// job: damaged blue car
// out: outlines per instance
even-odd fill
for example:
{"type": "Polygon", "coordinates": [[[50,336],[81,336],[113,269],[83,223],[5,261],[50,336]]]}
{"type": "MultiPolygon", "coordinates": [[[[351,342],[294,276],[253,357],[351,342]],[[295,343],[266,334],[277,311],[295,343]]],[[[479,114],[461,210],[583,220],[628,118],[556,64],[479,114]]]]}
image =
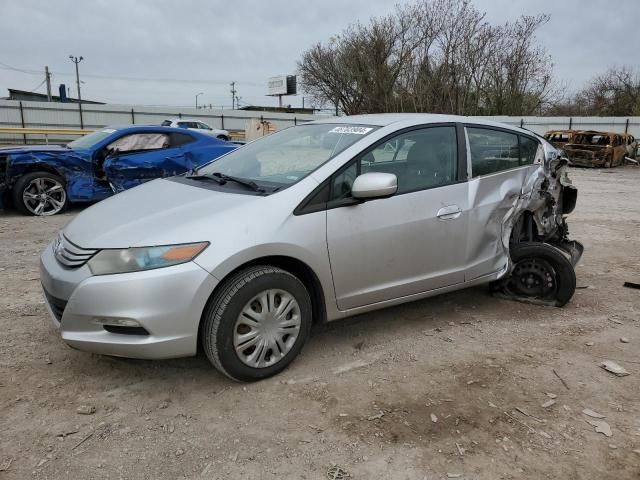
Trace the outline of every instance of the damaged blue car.
{"type": "Polygon", "coordinates": [[[184,174],[235,149],[237,145],[195,131],[156,126],[126,126],[104,128],[82,137],[64,146],[32,146],[0,148],[0,205],[11,201],[17,210],[27,215],[48,216],[60,213],[72,202],[94,202],[153,179],[184,174]]]}

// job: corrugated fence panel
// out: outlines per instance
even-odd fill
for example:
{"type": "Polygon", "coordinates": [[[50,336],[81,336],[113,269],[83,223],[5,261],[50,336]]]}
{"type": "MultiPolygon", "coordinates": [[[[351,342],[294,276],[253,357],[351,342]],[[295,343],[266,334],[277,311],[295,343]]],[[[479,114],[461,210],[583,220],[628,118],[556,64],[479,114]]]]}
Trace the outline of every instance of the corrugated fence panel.
{"type": "MultiPolygon", "coordinates": [[[[83,123],[85,129],[95,129],[110,125],[139,124],[160,124],[164,119],[179,118],[190,118],[203,121],[215,128],[224,128],[230,130],[245,130],[250,119],[262,119],[268,121],[278,130],[300,123],[327,117],[326,115],[312,115],[236,110],[222,110],[196,109],[185,107],[159,107],[135,105],[105,105],[83,104],[83,123]]],[[[0,126],[21,127],[23,118],[25,127],[80,128],[80,120],[79,105],[70,103],[24,102],[6,100],[0,100],[0,126]],[[22,113],[20,108],[22,102],[22,113]]],[[[493,116],[485,118],[527,128],[540,134],[553,129],[568,129],[570,125],[574,129],[583,129],[604,130],[622,132],[626,130],[640,138],[640,117],[517,117],[493,116]]],[[[24,143],[23,135],[4,135],[0,136],[0,143],[24,143]]],[[[28,141],[32,143],[43,143],[44,137],[35,135],[28,135],[28,141]]],[[[64,141],[75,137],[51,139],[64,141]]]]}

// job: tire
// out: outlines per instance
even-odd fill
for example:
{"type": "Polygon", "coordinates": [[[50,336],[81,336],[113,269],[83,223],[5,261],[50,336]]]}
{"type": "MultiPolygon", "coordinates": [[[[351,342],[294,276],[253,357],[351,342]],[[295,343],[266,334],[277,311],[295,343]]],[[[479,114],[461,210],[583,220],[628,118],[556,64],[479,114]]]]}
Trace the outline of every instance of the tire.
{"type": "Polygon", "coordinates": [[[550,244],[535,242],[523,242],[514,245],[511,249],[510,253],[514,266],[511,275],[505,283],[505,289],[508,294],[517,297],[538,301],[560,307],[566,305],[573,296],[576,286],[576,280],[575,271],[571,263],[560,250],[550,244]]]}
{"type": "Polygon", "coordinates": [[[308,336],[312,322],[312,310],[310,297],[305,285],[296,277],[283,269],[263,265],[248,268],[235,274],[225,281],[210,299],[203,314],[200,336],[203,348],[210,362],[222,373],[234,380],[244,382],[256,381],[275,375],[285,369],[300,352],[308,336]],[[277,316],[270,307],[277,308],[284,304],[285,315],[277,316]],[[268,305],[266,317],[262,317],[264,301],[268,305]],[[273,340],[279,335],[280,344],[273,340]],[[290,333],[282,333],[282,329],[287,329],[290,333]],[[252,340],[245,341],[245,337],[252,340]]]}
{"type": "Polygon", "coordinates": [[[218,139],[225,141],[229,141],[229,137],[222,135],[217,136],[218,139]]]}
{"type": "Polygon", "coordinates": [[[40,171],[26,174],[19,178],[16,182],[12,190],[12,199],[15,207],[21,214],[36,216],[51,216],[62,212],[69,206],[68,198],[64,181],[60,176],[48,172],[40,171]]]}

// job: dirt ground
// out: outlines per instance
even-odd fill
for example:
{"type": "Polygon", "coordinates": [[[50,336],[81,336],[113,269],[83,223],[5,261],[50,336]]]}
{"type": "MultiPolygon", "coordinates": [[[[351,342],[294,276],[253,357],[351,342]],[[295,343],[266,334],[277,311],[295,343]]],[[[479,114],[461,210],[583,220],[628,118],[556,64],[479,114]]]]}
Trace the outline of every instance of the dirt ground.
{"type": "Polygon", "coordinates": [[[571,177],[580,190],[578,207],[569,220],[572,236],[585,244],[585,253],[577,271],[579,290],[566,308],[541,307],[492,298],[486,288],[475,288],[316,327],[302,354],[286,372],[272,379],[247,385],[233,383],[214,371],[203,356],[171,361],[142,361],[110,358],[74,351],[62,343],[46,313],[38,277],[38,254],[45,245],[79,210],[51,218],[26,218],[11,212],[0,215],[0,480],[29,478],[128,479],[140,478],[291,479],[327,479],[327,470],[337,464],[354,479],[559,479],[640,479],[640,291],[621,287],[624,281],[640,282],[640,168],[632,166],[610,170],[574,170],[571,177]],[[600,413],[611,430],[610,438],[595,430],[583,408],[600,413]],[[620,378],[598,367],[604,359],[615,360],[631,373],[620,378]],[[78,406],[94,407],[96,413],[84,415],[77,412],[78,406]]]}

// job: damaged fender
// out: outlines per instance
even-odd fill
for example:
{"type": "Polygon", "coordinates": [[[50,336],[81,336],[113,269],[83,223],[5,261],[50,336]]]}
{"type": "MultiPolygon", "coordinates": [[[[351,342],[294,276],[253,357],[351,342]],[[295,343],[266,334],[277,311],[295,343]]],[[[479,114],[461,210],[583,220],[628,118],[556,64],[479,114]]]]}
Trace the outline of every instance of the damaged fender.
{"type": "MultiPolygon", "coordinates": [[[[542,142],[539,162],[533,165],[525,179],[521,191],[503,218],[501,246],[509,262],[502,281],[495,284],[495,291],[513,298],[513,294],[504,288],[515,267],[509,251],[521,242],[544,244],[560,250],[572,267],[577,264],[583,254],[583,245],[574,240],[570,240],[565,216],[572,212],[575,207],[577,199],[577,190],[568,177],[568,160],[560,155],[559,151],[546,142],[542,142]]],[[[519,297],[515,299],[531,302],[555,305],[554,302],[519,297]]]]}

